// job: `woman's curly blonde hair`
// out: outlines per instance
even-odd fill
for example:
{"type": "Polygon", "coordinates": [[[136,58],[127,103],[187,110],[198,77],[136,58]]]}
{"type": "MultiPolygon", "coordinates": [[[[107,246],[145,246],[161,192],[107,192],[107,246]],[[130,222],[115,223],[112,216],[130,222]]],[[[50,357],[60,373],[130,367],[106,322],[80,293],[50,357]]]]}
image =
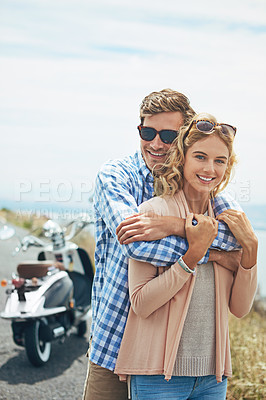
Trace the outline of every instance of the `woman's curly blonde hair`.
{"type": "Polygon", "coordinates": [[[233,149],[233,145],[234,135],[225,135],[220,127],[215,127],[211,133],[200,132],[192,122],[204,119],[213,122],[217,122],[215,118],[211,115],[206,113],[200,113],[193,118],[188,125],[184,126],[180,129],[178,137],[174,141],[170,151],[169,157],[159,170],[156,171],[155,181],[154,185],[155,195],[159,195],[163,196],[168,195],[174,195],[179,190],[183,188],[183,168],[185,160],[185,156],[187,151],[194,143],[211,135],[216,135],[225,143],[229,151],[229,157],[226,170],[223,178],[219,185],[216,186],[210,194],[212,198],[214,197],[226,187],[230,179],[233,167],[236,162],[236,156],[233,149]]]}

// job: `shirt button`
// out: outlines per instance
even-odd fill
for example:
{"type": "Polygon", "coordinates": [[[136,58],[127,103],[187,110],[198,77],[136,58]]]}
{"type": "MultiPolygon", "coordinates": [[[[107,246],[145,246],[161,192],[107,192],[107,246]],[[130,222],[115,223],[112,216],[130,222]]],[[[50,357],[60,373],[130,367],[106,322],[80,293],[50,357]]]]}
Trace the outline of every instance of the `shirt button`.
{"type": "Polygon", "coordinates": [[[221,247],[223,250],[226,246],[226,244],[224,243],[223,244],[222,242],[221,247]]]}

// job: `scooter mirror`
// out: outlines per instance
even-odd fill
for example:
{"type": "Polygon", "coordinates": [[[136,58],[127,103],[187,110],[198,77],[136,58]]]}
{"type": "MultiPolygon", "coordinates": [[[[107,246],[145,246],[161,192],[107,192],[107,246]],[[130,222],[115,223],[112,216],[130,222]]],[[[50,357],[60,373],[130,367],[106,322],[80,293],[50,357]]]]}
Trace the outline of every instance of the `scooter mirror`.
{"type": "Polygon", "coordinates": [[[58,223],[54,221],[50,220],[48,220],[43,226],[43,230],[46,237],[50,237],[54,235],[62,232],[62,229],[58,223]]]}
{"type": "Polygon", "coordinates": [[[9,239],[15,235],[15,229],[9,226],[5,225],[4,226],[0,228],[0,240],[5,240],[9,239]]]}

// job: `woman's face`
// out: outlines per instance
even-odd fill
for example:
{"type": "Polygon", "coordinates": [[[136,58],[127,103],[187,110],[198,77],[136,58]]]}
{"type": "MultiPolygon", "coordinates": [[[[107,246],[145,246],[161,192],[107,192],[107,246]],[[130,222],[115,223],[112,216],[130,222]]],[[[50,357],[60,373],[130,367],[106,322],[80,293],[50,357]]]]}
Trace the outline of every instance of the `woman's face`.
{"type": "Polygon", "coordinates": [[[196,142],[188,149],[185,157],[184,170],[184,187],[190,195],[205,194],[209,194],[223,179],[227,166],[229,158],[229,151],[226,145],[219,137],[213,134],[196,142]]]}

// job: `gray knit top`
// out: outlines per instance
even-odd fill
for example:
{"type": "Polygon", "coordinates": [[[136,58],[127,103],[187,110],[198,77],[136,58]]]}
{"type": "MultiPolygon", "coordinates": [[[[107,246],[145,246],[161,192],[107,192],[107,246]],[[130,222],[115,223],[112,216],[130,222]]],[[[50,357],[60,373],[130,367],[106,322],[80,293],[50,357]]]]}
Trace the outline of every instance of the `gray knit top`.
{"type": "Polygon", "coordinates": [[[197,268],[196,278],[191,300],[185,322],[178,350],[175,364],[173,370],[173,376],[198,376],[215,375],[215,312],[215,285],[213,264],[209,262],[206,264],[198,265],[197,268]]]}

